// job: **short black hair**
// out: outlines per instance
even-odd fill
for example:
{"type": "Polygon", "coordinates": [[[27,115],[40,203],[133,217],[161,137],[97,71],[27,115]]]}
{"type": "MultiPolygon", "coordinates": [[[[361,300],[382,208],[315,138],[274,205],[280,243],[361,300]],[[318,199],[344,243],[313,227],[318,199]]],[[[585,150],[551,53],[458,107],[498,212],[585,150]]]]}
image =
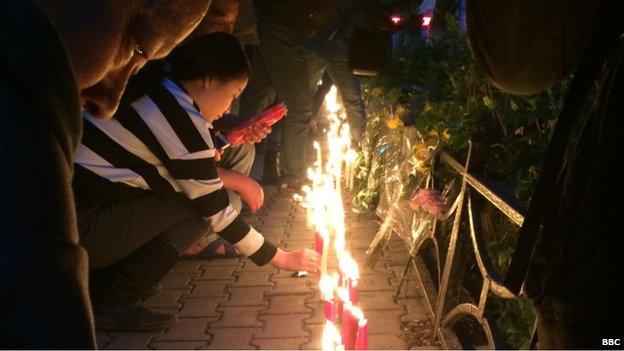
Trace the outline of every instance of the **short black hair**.
{"type": "Polygon", "coordinates": [[[191,39],[174,49],[168,57],[167,61],[169,65],[170,75],[174,80],[193,80],[208,77],[214,78],[223,83],[242,78],[248,78],[251,71],[249,63],[244,51],[236,37],[228,33],[222,32],[216,32],[198,36],[191,39]]]}

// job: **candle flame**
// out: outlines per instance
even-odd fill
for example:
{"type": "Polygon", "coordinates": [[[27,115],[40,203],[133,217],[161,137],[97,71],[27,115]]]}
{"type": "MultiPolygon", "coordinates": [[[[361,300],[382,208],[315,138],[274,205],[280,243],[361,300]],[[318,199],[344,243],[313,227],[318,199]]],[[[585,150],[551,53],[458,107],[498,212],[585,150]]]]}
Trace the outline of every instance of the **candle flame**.
{"type": "Polygon", "coordinates": [[[339,266],[341,271],[349,278],[354,280],[359,278],[359,269],[357,263],[353,258],[349,252],[344,252],[339,261],[339,266]]]}
{"type": "Polygon", "coordinates": [[[348,305],[345,304],[344,308],[349,310],[351,313],[358,321],[365,320],[364,315],[361,309],[349,303],[348,305]]]}
{"type": "MultiPolygon", "coordinates": [[[[357,263],[346,249],[345,228],[345,216],[342,195],[343,186],[352,190],[358,153],[352,148],[351,131],[344,108],[338,103],[337,87],[332,86],[325,98],[325,107],[329,124],[322,147],[319,141],[313,142],[316,158],[312,166],[306,171],[311,184],[302,188],[302,193],[294,198],[306,209],[308,228],[314,229],[323,240],[323,246],[321,258],[321,275],[319,281],[319,289],[324,301],[332,301],[335,297],[345,304],[359,320],[364,318],[362,311],[353,305],[350,299],[353,291],[349,287],[357,285],[354,281],[360,278],[357,263]],[[326,271],[330,245],[334,247],[340,270],[344,277],[348,278],[352,284],[338,287],[339,276],[335,273],[331,275],[326,271]],[[326,149],[325,155],[321,152],[326,149]]],[[[327,320],[323,333],[323,349],[334,351],[344,349],[339,331],[333,323],[327,320]]]]}
{"type": "Polygon", "coordinates": [[[338,288],[336,289],[337,293],[339,299],[343,301],[343,303],[347,304],[351,305],[348,289],[341,287],[343,288],[338,288]]]}
{"type": "Polygon", "coordinates": [[[322,337],[322,349],[327,351],[328,350],[334,351],[342,345],[342,338],[338,330],[334,324],[327,320],[323,330],[322,337]]]}
{"type": "Polygon", "coordinates": [[[335,290],[338,284],[338,276],[335,274],[331,276],[327,275],[323,275],[320,279],[319,282],[319,289],[324,299],[324,300],[328,301],[332,299],[334,294],[334,290],[335,290]]]}

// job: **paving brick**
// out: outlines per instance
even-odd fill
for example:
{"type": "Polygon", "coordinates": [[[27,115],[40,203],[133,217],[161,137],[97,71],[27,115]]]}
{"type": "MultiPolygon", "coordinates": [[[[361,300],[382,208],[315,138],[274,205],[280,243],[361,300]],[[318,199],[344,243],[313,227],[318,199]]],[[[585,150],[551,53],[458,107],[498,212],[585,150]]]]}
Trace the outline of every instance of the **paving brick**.
{"type": "Polygon", "coordinates": [[[285,295],[281,296],[279,295],[277,296],[270,296],[268,309],[261,312],[261,314],[281,314],[304,313],[310,313],[312,309],[305,307],[305,301],[308,297],[305,295],[285,295]]]}
{"type": "Polygon", "coordinates": [[[191,292],[188,295],[188,297],[195,298],[224,297],[228,296],[224,291],[226,283],[230,281],[197,281],[193,283],[195,285],[191,292]]]}
{"type": "Polygon", "coordinates": [[[261,306],[247,306],[243,307],[220,307],[218,310],[223,313],[221,319],[212,324],[211,323],[211,328],[220,328],[243,327],[262,327],[263,323],[258,320],[259,311],[265,308],[261,306]]]}
{"type": "Polygon", "coordinates": [[[154,337],[154,341],[207,341],[211,338],[206,332],[208,324],[216,320],[216,318],[180,318],[179,323],[170,328],[162,335],[154,337]]]}
{"type": "Polygon", "coordinates": [[[361,238],[347,237],[347,244],[351,252],[358,250],[361,251],[366,251],[370,246],[371,241],[369,240],[362,240],[361,238]]]}
{"type": "Polygon", "coordinates": [[[309,342],[309,338],[303,338],[282,338],[260,339],[254,339],[253,343],[258,346],[262,350],[294,350],[299,349],[301,345],[309,342]]]}
{"type": "Polygon", "coordinates": [[[221,307],[231,307],[254,306],[268,306],[268,301],[264,299],[264,296],[267,291],[271,290],[272,286],[267,286],[263,287],[255,287],[233,288],[227,288],[226,291],[229,295],[228,299],[220,304],[221,307]]]}
{"type": "Polygon", "coordinates": [[[310,317],[304,320],[304,325],[307,326],[311,324],[321,324],[325,322],[324,310],[324,306],[322,301],[318,300],[318,297],[315,297],[313,301],[308,300],[305,307],[312,309],[312,313],[310,317]]]}
{"type": "Polygon", "coordinates": [[[395,266],[404,267],[407,263],[410,258],[408,254],[402,255],[396,255],[392,254],[394,255],[384,255],[385,257],[386,263],[386,267],[390,267],[395,266]]]}
{"type": "Polygon", "coordinates": [[[305,281],[309,284],[316,284],[317,282],[316,274],[314,273],[310,273],[309,272],[307,276],[295,276],[295,272],[292,271],[280,270],[276,273],[275,273],[270,276],[271,280],[275,279],[276,278],[294,278],[305,281]]]}
{"type": "Polygon", "coordinates": [[[177,289],[190,290],[191,286],[190,287],[190,282],[192,278],[196,277],[196,274],[192,273],[182,273],[178,274],[169,274],[164,277],[160,282],[163,289],[177,289]]]}
{"type": "Polygon", "coordinates": [[[271,202],[268,207],[269,209],[277,211],[291,210],[295,207],[291,201],[287,201],[278,200],[274,201],[271,201],[271,202]]]}
{"type": "Polygon", "coordinates": [[[233,275],[234,270],[238,268],[234,266],[202,266],[203,271],[200,276],[195,276],[192,280],[234,280],[235,278],[233,275]]]}
{"type": "Polygon", "coordinates": [[[368,326],[369,334],[391,334],[396,333],[400,331],[401,325],[400,321],[401,315],[405,312],[398,310],[391,311],[363,311],[368,321],[368,326]]]}
{"type": "Polygon", "coordinates": [[[298,278],[294,278],[278,278],[272,279],[275,283],[275,288],[267,292],[267,296],[280,295],[305,294],[311,293],[313,290],[308,287],[307,280],[303,280],[298,278]]]}
{"type": "Polygon", "coordinates": [[[362,220],[360,221],[354,221],[348,222],[345,224],[346,228],[353,230],[362,230],[371,229],[378,230],[379,228],[379,224],[373,221],[369,220],[362,220]]]}
{"type": "Polygon", "coordinates": [[[308,342],[302,345],[301,344],[301,349],[306,350],[320,350],[322,347],[321,342],[322,337],[322,333],[324,325],[322,324],[312,324],[308,325],[305,325],[304,329],[310,333],[308,342]]]}
{"type": "Polygon", "coordinates": [[[303,323],[303,319],[308,318],[311,314],[299,313],[301,314],[294,313],[287,315],[263,315],[259,316],[259,320],[265,321],[263,331],[254,335],[254,339],[267,338],[287,338],[306,337],[310,334],[302,329],[303,323]]]}
{"type": "Polygon", "coordinates": [[[307,227],[307,219],[303,218],[301,219],[288,219],[287,222],[286,222],[289,227],[293,229],[290,230],[301,230],[307,227]]]}
{"type": "Polygon", "coordinates": [[[273,286],[273,283],[270,282],[269,279],[270,272],[254,272],[238,271],[238,276],[235,282],[228,283],[228,287],[246,287],[269,286],[273,286]]]}
{"type": "Polygon", "coordinates": [[[395,272],[392,270],[388,270],[383,267],[373,267],[373,268],[361,265],[360,265],[359,269],[360,271],[360,275],[363,276],[370,275],[391,278],[395,277],[395,272]]]}
{"type": "Polygon", "coordinates": [[[394,301],[391,293],[360,292],[360,306],[363,311],[384,310],[399,310],[404,311],[404,306],[394,301]]]}
{"type": "Polygon", "coordinates": [[[107,344],[106,349],[148,349],[148,345],[153,338],[163,333],[163,331],[134,332],[128,332],[117,331],[113,332],[110,332],[111,341],[107,344]]]}
{"type": "Polygon", "coordinates": [[[266,222],[262,224],[257,226],[256,229],[259,231],[264,235],[281,236],[285,236],[285,231],[286,225],[285,223],[271,222],[266,222]]]}
{"type": "Polygon", "coordinates": [[[207,331],[212,337],[210,344],[205,349],[225,350],[230,349],[238,350],[247,349],[257,349],[251,344],[252,335],[260,331],[260,328],[212,328],[207,331]]]}
{"type": "Polygon", "coordinates": [[[300,225],[293,225],[289,228],[285,230],[287,235],[288,239],[295,240],[314,240],[315,235],[315,231],[313,230],[306,229],[306,222],[300,225]]]}
{"type": "Polygon", "coordinates": [[[404,350],[405,346],[404,341],[399,338],[396,334],[392,333],[388,334],[369,334],[368,339],[368,348],[372,350],[404,350]]]}
{"type": "Polygon", "coordinates": [[[289,210],[279,210],[272,208],[268,211],[263,212],[262,211],[261,216],[265,216],[265,221],[268,222],[268,221],[275,222],[282,222],[288,220],[292,218],[291,214],[289,210]]]}
{"type": "Polygon", "coordinates": [[[220,259],[215,259],[208,261],[203,261],[202,267],[203,265],[204,269],[209,269],[212,267],[221,267],[225,266],[228,267],[232,266],[233,267],[237,267],[242,266],[242,263],[240,258],[218,258],[220,259]]]}
{"type": "Polygon", "coordinates": [[[176,264],[171,271],[171,272],[176,273],[192,273],[199,274],[201,273],[200,268],[201,264],[205,262],[207,262],[207,260],[197,260],[191,259],[193,260],[182,260],[176,263],[176,264]]]}
{"type": "Polygon", "coordinates": [[[201,349],[205,348],[208,344],[208,341],[177,341],[167,342],[161,341],[163,342],[154,342],[150,344],[150,348],[158,350],[180,350],[201,349]]]}
{"type": "Polygon", "coordinates": [[[370,275],[361,276],[358,285],[360,292],[373,291],[389,291],[388,294],[392,294],[394,287],[390,285],[389,279],[387,277],[370,275]]]}
{"type": "Polygon", "coordinates": [[[426,306],[427,302],[421,298],[405,298],[398,301],[406,308],[406,314],[402,316],[402,321],[420,321],[428,319],[430,316],[428,307],[426,306]]]}
{"type": "Polygon", "coordinates": [[[264,265],[265,266],[259,266],[247,258],[242,258],[241,261],[244,265],[240,267],[235,267],[235,271],[238,272],[244,271],[247,272],[258,272],[262,271],[262,272],[266,271],[271,272],[276,272],[278,268],[276,268],[269,263],[264,265]]]}
{"type": "Polygon", "coordinates": [[[216,311],[218,304],[226,301],[225,297],[218,297],[214,298],[185,298],[180,301],[183,306],[178,315],[180,317],[220,317],[221,313],[216,311]]]}
{"type": "Polygon", "coordinates": [[[166,308],[179,309],[182,305],[177,301],[184,295],[188,294],[188,290],[161,290],[155,295],[149,298],[142,304],[143,306],[153,308],[151,307],[166,308]]]}

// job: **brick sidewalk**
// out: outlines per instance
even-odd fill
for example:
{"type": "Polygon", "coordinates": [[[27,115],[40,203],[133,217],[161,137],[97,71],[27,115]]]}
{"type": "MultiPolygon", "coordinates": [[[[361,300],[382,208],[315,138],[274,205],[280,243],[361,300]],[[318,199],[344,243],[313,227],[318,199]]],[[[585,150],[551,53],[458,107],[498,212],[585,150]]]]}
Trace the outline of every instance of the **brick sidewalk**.
{"type": "MultiPolygon", "coordinates": [[[[271,266],[258,267],[245,258],[211,260],[183,260],[162,281],[163,290],[143,304],[157,310],[177,314],[181,322],[167,330],[151,332],[98,332],[98,342],[101,348],[114,349],[319,349],[323,315],[315,276],[296,278],[271,266]]],[[[360,304],[369,322],[369,349],[431,348],[435,346],[414,345],[414,340],[404,330],[414,334],[414,321],[425,325],[428,318],[420,293],[412,292],[408,298],[395,302],[392,298],[398,277],[408,256],[403,244],[398,240],[391,240],[375,269],[364,268],[365,252],[379,227],[372,215],[357,216],[347,210],[347,246],[361,268],[360,292],[360,304]]],[[[305,212],[291,200],[277,193],[274,187],[265,188],[265,206],[257,215],[247,216],[247,221],[271,241],[286,249],[313,248],[313,236],[305,227],[305,212]]],[[[419,331],[428,335],[431,331],[419,331]]]]}

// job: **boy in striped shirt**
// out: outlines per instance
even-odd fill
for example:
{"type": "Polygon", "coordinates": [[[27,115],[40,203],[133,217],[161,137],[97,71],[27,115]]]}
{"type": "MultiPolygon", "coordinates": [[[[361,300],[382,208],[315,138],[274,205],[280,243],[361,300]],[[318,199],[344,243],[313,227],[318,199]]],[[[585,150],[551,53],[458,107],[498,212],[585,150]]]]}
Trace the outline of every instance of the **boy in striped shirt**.
{"type": "Polygon", "coordinates": [[[213,142],[211,121],[229,112],[231,101],[239,95],[245,87],[249,76],[249,67],[243,51],[234,36],[223,33],[215,33],[197,37],[179,47],[168,58],[170,72],[156,87],[146,89],[147,94],[130,104],[122,104],[114,120],[100,121],[85,114],[84,135],[76,159],[76,176],[75,185],[81,241],[90,255],[91,269],[95,269],[91,293],[96,317],[96,327],[100,329],[162,329],[176,323],[176,316],[148,311],[137,304],[147,291],[165,275],[182,253],[212,230],[231,243],[243,254],[259,265],[270,263],[280,269],[316,271],[318,264],[317,253],[305,249],[289,252],[278,249],[257,231],[242,220],[231,206],[225,185],[245,181],[231,176],[221,179],[215,163],[218,153],[213,142]]]}

